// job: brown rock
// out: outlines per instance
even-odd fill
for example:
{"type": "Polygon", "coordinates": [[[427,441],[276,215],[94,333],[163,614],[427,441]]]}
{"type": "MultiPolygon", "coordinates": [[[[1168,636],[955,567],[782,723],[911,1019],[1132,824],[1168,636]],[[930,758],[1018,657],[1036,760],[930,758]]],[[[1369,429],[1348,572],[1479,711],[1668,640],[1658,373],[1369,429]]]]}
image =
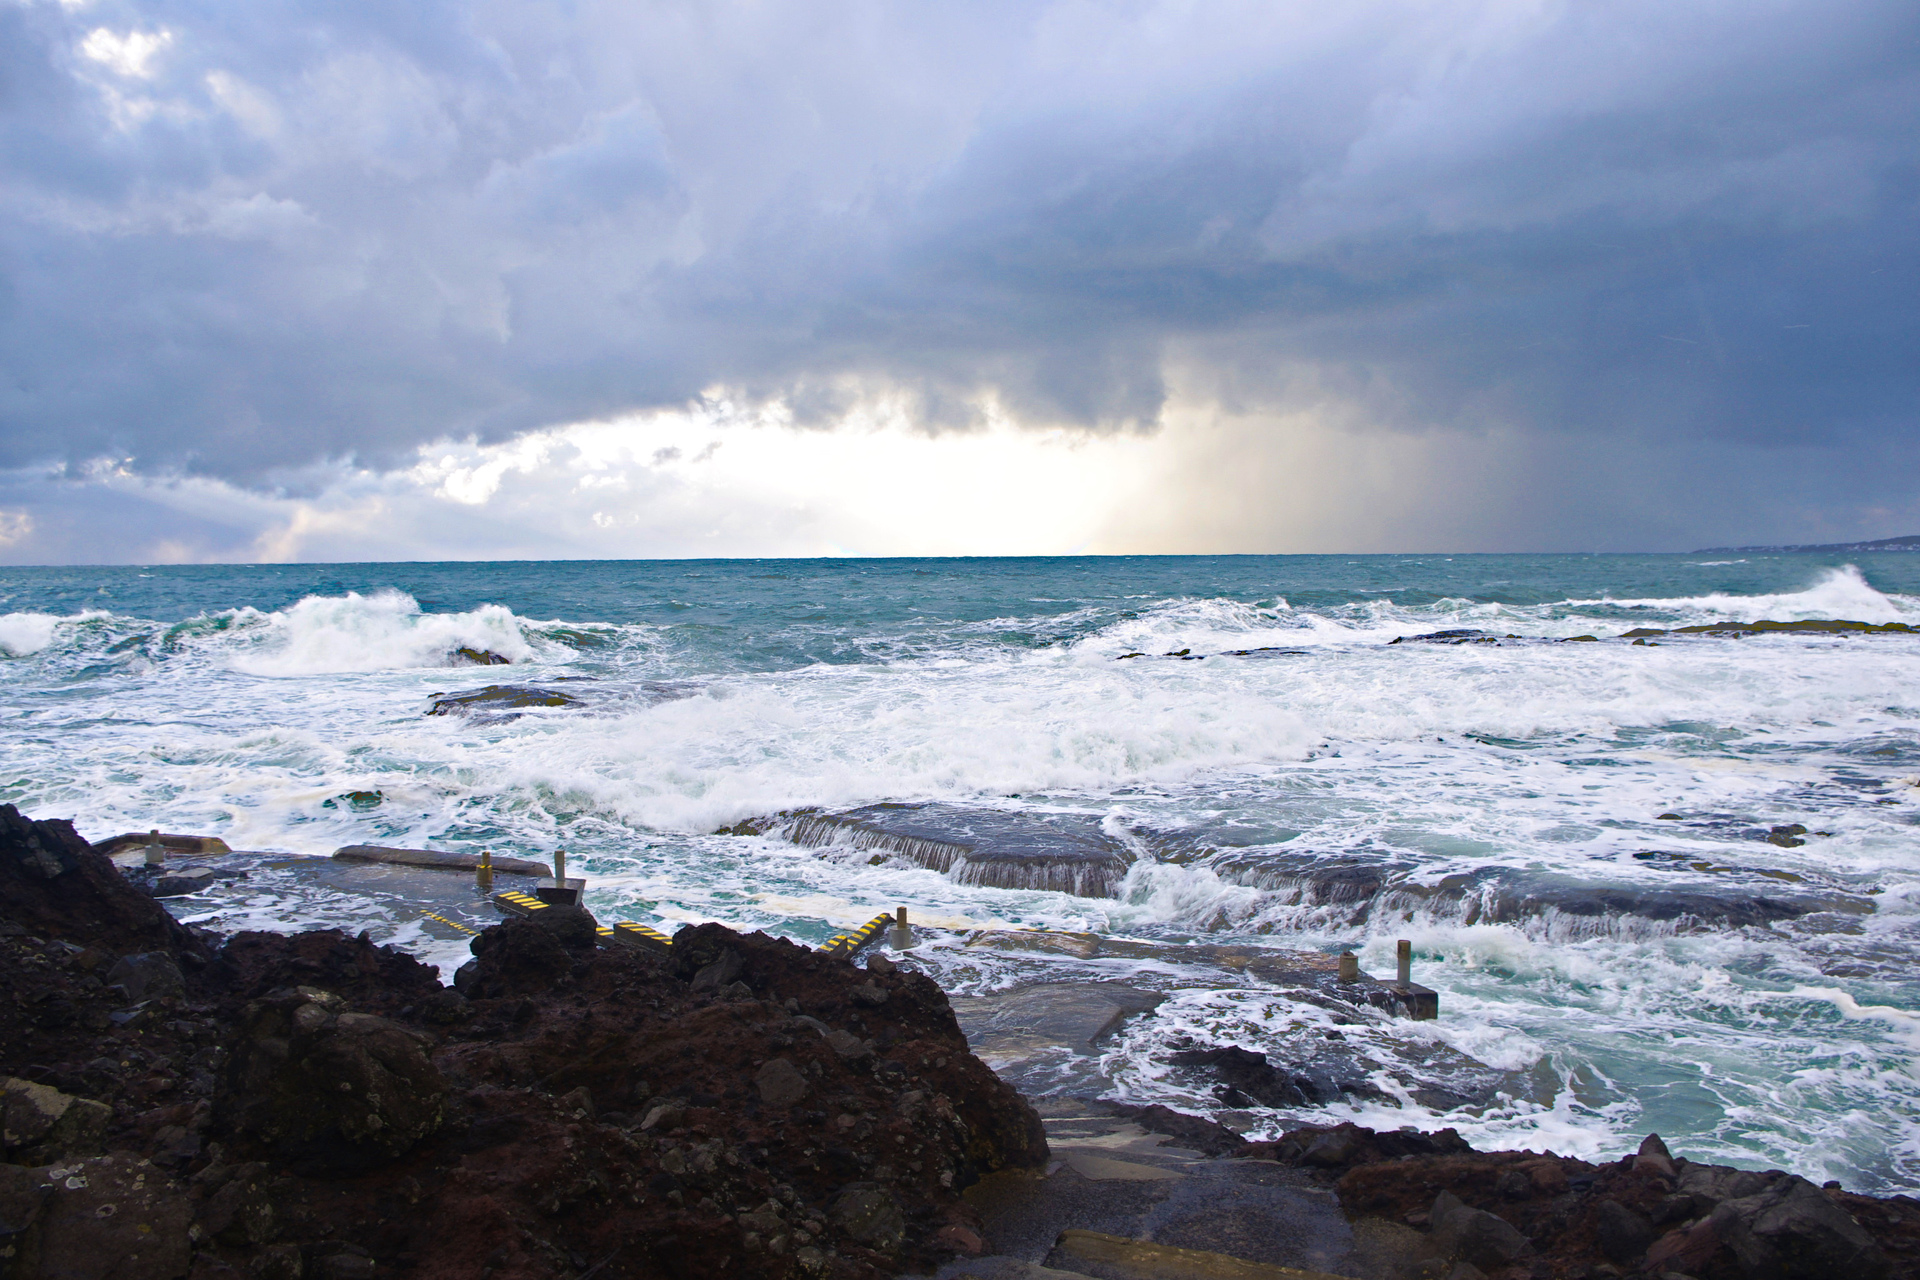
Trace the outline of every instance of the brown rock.
{"type": "Polygon", "coordinates": [[[1786,1280],[1817,1280],[1844,1276],[1851,1280],[1878,1280],[1889,1272],[1888,1259],[1858,1222],[1806,1179],[1788,1176],[1757,1196],[1726,1201],[1715,1208],[1709,1222],[1733,1253],[1747,1275],[1776,1275],[1786,1280]]]}
{"type": "Polygon", "coordinates": [[[1435,1246],[1446,1256],[1459,1258],[1485,1270],[1502,1268],[1530,1249],[1526,1237],[1503,1219],[1489,1212],[1468,1207],[1449,1191],[1442,1191],[1436,1198],[1430,1213],[1431,1232],[1435,1246]]]}
{"type": "Polygon", "coordinates": [[[1646,1218],[1616,1201],[1609,1200],[1600,1202],[1595,1213],[1595,1236],[1601,1250],[1614,1264],[1626,1265],[1640,1258],[1654,1241],[1655,1235],[1652,1225],[1646,1218]]]}
{"type": "Polygon", "coordinates": [[[333,1011],[343,1003],[338,998],[311,988],[301,988],[249,1003],[229,1074],[229,1092],[223,1100],[224,1123],[244,1144],[314,1174],[358,1172],[399,1157],[440,1126],[449,1087],[424,1052],[419,1035],[376,1015],[333,1011]]]}
{"type": "Polygon", "coordinates": [[[113,1110],[96,1101],[74,1097],[47,1086],[10,1077],[0,1080],[0,1140],[8,1160],[19,1165],[43,1165],[100,1154],[113,1110]]]}
{"type": "Polygon", "coordinates": [[[60,939],[81,946],[97,945],[112,952],[163,950],[200,956],[205,949],[153,899],[130,884],[107,857],[93,848],[64,820],[31,821],[11,805],[0,805],[0,898],[7,919],[41,937],[60,939]]]}
{"type": "Polygon", "coordinates": [[[1672,1180],[1677,1176],[1671,1155],[1658,1133],[1650,1134],[1643,1140],[1631,1165],[1635,1171],[1672,1180]]]}
{"type": "Polygon", "coordinates": [[[808,1081],[787,1058],[775,1058],[762,1067],[755,1077],[755,1085],[762,1101],[771,1106],[789,1107],[801,1100],[808,1091],[808,1081]]]}
{"type": "Polygon", "coordinates": [[[850,1238],[883,1252],[890,1252],[898,1246],[905,1231],[905,1219],[895,1198],[871,1184],[852,1184],[834,1200],[833,1220],[850,1238]]]}
{"type": "Polygon", "coordinates": [[[53,1188],[37,1230],[35,1268],[26,1273],[47,1280],[174,1280],[186,1274],[191,1260],[189,1234],[192,1207],[185,1193],[154,1165],[121,1153],[53,1166],[42,1171],[53,1188]]]}

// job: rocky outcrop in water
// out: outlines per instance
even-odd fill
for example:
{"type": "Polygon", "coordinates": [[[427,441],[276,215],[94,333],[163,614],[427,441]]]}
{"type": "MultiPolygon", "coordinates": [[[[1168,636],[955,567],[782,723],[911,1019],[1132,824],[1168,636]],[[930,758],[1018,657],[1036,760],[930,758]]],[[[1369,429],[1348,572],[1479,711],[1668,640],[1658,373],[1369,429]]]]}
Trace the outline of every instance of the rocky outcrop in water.
{"type": "Polygon", "coordinates": [[[879,958],[864,968],[781,940],[708,926],[681,931],[670,958],[595,946],[591,916],[554,910],[552,926],[514,919],[483,933],[456,992],[406,954],[334,931],[215,939],[184,930],[64,825],[0,811],[0,1095],[8,1135],[0,1161],[0,1276],[113,1276],[131,1280],[346,1277],[650,1277],[750,1272],[767,1277],[879,1277],[938,1261],[967,1239],[974,1216],[958,1193],[981,1174],[1044,1162],[1046,1143],[1033,1109],[969,1053],[943,992],[879,958]]]}
{"type": "Polygon", "coordinates": [[[1913,634],[1916,629],[1907,623],[1894,622],[1878,624],[1847,620],[1828,620],[1822,619],[1784,622],[1765,620],[1751,622],[1727,621],[1668,629],[1636,628],[1624,633],[1622,638],[1632,639],[1674,635],[1707,635],[1739,637],[1773,633],[1806,634],[1913,634]]]}
{"type": "MultiPolygon", "coordinates": [[[[1914,634],[1916,629],[1908,623],[1894,622],[1878,624],[1847,620],[1816,619],[1783,622],[1768,620],[1749,622],[1729,621],[1672,628],[1633,628],[1616,638],[1642,643],[1661,637],[1684,636],[1740,638],[1773,633],[1831,635],[1914,634]]],[[[1595,642],[1600,638],[1590,635],[1568,637],[1558,641],[1509,633],[1492,633],[1476,629],[1461,628],[1397,637],[1388,644],[1421,644],[1446,646],[1563,643],[1572,641],[1595,642]]]]}
{"type": "Polygon", "coordinates": [[[468,646],[462,646],[453,650],[449,656],[449,665],[511,665],[511,659],[494,651],[468,646]]]}
{"type": "Polygon", "coordinates": [[[530,686],[508,685],[489,685],[480,689],[454,693],[436,693],[430,696],[429,716],[459,715],[489,722],[508,721],[529,710],[578,707],[584,705],[581,699],[559,690],[530,686]]]}

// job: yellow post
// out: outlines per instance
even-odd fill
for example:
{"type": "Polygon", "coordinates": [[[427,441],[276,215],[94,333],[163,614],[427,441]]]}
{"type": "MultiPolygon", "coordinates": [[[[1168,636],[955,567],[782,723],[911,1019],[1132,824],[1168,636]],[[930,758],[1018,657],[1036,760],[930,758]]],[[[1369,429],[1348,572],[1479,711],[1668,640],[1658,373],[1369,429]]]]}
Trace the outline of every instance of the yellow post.
{"type": "Polygon", "coordinates": [[[493,873],[489,849],[482,849],[480,856],[480,861],[476,871],[476,885],[483,893],[490,892],[493,886],[493,873]]]}

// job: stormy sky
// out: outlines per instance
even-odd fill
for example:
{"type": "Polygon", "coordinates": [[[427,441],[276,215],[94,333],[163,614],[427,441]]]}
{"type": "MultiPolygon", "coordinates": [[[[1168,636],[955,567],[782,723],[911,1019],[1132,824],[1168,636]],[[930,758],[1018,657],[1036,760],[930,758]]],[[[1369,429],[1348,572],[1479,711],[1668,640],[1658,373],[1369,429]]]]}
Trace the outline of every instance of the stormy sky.
{"type": "Polygon", "coordinates": [[[17,562],[589,556],[1641,549],[1890,536],[1920,531],[1920,12],[1909,0],[1398,0],[1135,3],[358,3],[353,0],[0,0],[0,560],[17,562]]]}

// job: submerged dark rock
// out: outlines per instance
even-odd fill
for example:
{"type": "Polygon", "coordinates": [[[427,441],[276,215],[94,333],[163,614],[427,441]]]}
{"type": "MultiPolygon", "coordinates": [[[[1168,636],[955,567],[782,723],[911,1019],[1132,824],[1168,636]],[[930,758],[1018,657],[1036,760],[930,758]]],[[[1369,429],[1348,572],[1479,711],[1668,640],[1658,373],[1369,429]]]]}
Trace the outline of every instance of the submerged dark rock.
{"type": "Polygon", "coordinates": [[[1624,632],[1621,638],[1631,639],[1675,635],[1712,635],[1737,637],[1773,633],[1806,634],[1915,634],[1915,628],[1908,623],[1894,622],[1877,624],[1848,620],[1815,619],[1785,622],[1762,620],[1751,622],[1730,621],[1695,625],[1669,629],[1637,628],[1624,632]]]}
{"type": "Polygon", "coordinates": [[[1445,630],[1415,635],[1397,637],[1388,644],[1417,643],[1448,645],[1477,644],[1497,644],[1502,639],[1520,639],[1514,635],[1501,636],[1479,630],[1462,628],[1445,630]]]}
{"type": "Polygon", "coordinates": [[[527,710],[584,706],[583,700],[562,691],[534,686],[490,685],[480,689],[451,694],[437,693],[431,696],[428,716],[458,715],[478,718],[507,719],[527,710]]]}
{"type": "Polygon", "coordinates": [[[1133,859],[1129,848],[1106,834],[1097,815],[1017,812],[941,803],[882,803],[837,813],[808,810],[750,819],[725,830],[727,834],[768,834],[807,847],[863,854],[875,864],[895,855],[947,875],[961,883],[1007,888],[1044,889],[1090,897],[1113,896],[1133,859]]]}
{"type": "Polygon", "coordinates": [[[453,650],[450,656],[451,664],[490,665],[511,665],[511,659],[494,651],[467,646],[462,646],[453,650]]]}
{"type": "Polygon", "coordinates": [[[1224,849],[1206,860],[1222,879],[1264,889],[1331,925],[1346,926],[1417,912],[1470,924],[1507,923],[1543,928],[1558,937],[1600,936],[1652,926],[1675,931],[1762,926],[1824,912],[1867,914],[1873,910],[1872,898],[1805,876],[1764,867],[1748,868],[1709,861],[1696,853],[1639,852],[1633,860],[1698,877],[1696,882],[1669,887],[1578,879],[1571,875],[1496,864],[1453,875],[1432,883],[1420,881],[1416,864],[1393,857],[1370,859],[1347,854],[1317,855],[1304,849],[1224,849]]]}
{"type": "Polygon", "coordinates": [[[1347,1096],[1380,1097],[1382,1092],[1359,1073],[1341,1079],[1327,1073],[1290,1070],[1277,1067],[1264,1054],[1233,1046],[1186,1049],[1174,1052],[1169,1059],[1178,1066],[1207,1068],[1220,1082],[1215,1091],[1224,1105],[1231,1107],[1254,1105],[1275,1108],[1290,1108],[1336,1101],[1347,1096]]]}

